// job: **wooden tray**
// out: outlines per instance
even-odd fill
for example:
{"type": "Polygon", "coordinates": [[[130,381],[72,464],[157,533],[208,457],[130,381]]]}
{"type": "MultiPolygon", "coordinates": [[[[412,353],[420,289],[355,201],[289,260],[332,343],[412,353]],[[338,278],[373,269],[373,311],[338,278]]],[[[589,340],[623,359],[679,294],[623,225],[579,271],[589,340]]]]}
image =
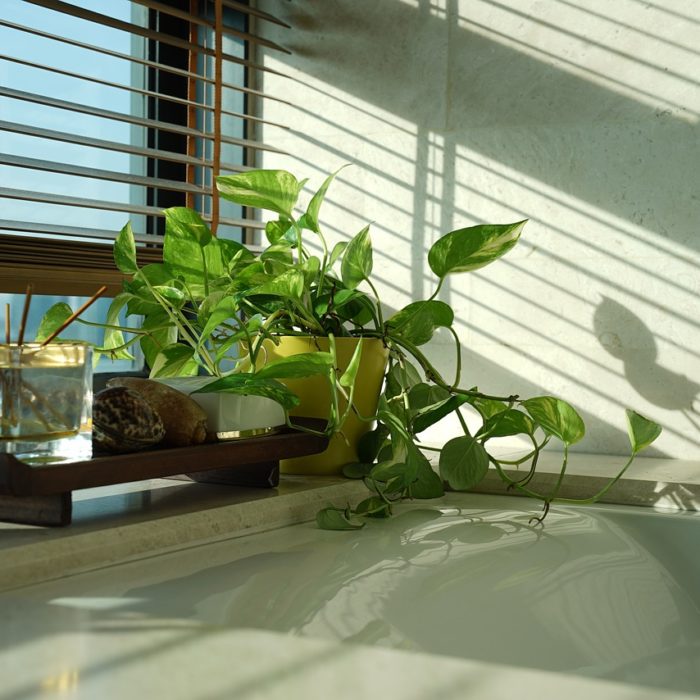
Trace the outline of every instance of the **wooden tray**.
{"type": "MultiPolygon", "coordinates": [[[[280,432],[264,436],[174,449],[158,449],[126,454],[98,456],[86,461],[43,465],[32,465],[22,462],[11,455],[0,454],[0,521],[40,525],[67,525],[72,521],[72,491],[82,489],[149,479],[185,475],[194,481],[219,484],[273,488],[279,484],[279,460],[322,452],[328,445],[327,438],[283,427],[280,432]]],[[[306,425],[320,429],[324,427],[325,421],[303,420],[306,425]]]]}

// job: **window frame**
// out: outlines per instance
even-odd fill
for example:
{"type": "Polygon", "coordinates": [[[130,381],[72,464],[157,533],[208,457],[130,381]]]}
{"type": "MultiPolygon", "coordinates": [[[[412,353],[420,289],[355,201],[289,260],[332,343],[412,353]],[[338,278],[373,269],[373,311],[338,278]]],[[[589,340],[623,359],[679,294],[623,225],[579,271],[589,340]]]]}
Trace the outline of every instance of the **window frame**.
{"type": "MultiPolygon", "coordinates": [[[[106,295],[113,296],[121,290],[123,275],[113,266],[111,244],[73,240],[66,238],[23,237],[0,230],[0,292],[22,293],[30,281],[37,294],[90,296],[102,283],[108,286],[106,295]]],[[[245,49],[244,57],[240,63],[244,66],[243,99],[243,129],[241,170],[255,166],[257,149],[277,149],[255,141],[255,123],[262,120],[254,111],[257,100],[266,95],[252,87],[256,70],[265,68],[254,64],[255,43],[266,43],[251,33],[251,19],[281,22],[243,2],[226,0],[131,0],[132,4],[147,5],[149,17],[148,28],[169,28],[177,40],[183,40],[187,44],[201,28],[201,24],[177,16],[176,11],[185,16],[195,7],[200,18],[205,19],[205,8],[217,5],[226,12],[240,11],[245,19],[244,31],[232,30],[233,35],[242,35],[245,49]],[[166,3],[171,13],[162,9],[166,3]]],[[[171,162],[154,156],[147,159],[146,168],[148,178],[159,177],[189,185],[196,185],[195,165],[171,162]]],[[[164,64],[192,73],[194,52],[171,44],[149,39],[149,61],[153,60],[152,52],[160,59],[164,53],[167,60],[164,64]]],[[[191,192],[166,190],[157,186],[146,186],[145,194],[146,204],[159,209],[171,206],[196,206],[196,195],[191,192]]],[[[137,247],[137,255],[141,265],[160,261],[164,219],[146,215],[146,234],[154,239],[137,247]]],[[[150,127],[147,131],[147,142],[151,148],[175,145],[179,154],[192,155],[194,138],[150,127]]],[[[173,74],[172,85],[176,95],[192,100],[194,80],[173,74]]],[[[253,231],[262,227],[252,220],[250,211],[242,210],[240,217],[243,242],[253,243],[253,231]]],[[[192,107],[178,108],[178,125],[192,127],[192,107]]],[[[169,73],[148,67],[148,86],[169,73]]],[[[158,100],[150,96],[148,118],[158,118],[158,100]]],[[[38,0],[38,4],[52,4],[52,0],[38,0]]],[[[213,82],[222,82],[219,74],[213,82]]],[[[55,227],[59,237],[61,227],[55,227]]]]}

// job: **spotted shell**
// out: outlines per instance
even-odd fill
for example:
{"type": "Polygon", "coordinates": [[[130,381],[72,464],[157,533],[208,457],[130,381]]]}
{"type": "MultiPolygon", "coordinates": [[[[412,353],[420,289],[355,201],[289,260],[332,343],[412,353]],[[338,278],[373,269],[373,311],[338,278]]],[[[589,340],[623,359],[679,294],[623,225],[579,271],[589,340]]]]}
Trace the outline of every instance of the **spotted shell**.
{"type": "Polygon", "coordinates": [[[96,395],[93,404],[93,444],[97,451],[119,453],[138,451],[157,444],[163,439],[165,432],[162,420],[145,399],[135,392],[123,387],[106,388],[96,395]]]}

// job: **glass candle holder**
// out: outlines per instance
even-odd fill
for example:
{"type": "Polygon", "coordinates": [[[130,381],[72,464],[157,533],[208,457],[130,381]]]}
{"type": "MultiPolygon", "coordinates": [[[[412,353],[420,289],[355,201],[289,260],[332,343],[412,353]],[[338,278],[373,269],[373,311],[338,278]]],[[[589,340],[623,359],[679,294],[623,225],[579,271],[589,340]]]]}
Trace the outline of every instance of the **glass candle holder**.
{"type": "Polygon", "coordinates": [[[58,342],[42,347],[38,344],[0,345],[0,452],[8,453],[27,463],[46,463],[84,460],[91,458],[92,404],[92,349],[84,343],[58,342]]]}

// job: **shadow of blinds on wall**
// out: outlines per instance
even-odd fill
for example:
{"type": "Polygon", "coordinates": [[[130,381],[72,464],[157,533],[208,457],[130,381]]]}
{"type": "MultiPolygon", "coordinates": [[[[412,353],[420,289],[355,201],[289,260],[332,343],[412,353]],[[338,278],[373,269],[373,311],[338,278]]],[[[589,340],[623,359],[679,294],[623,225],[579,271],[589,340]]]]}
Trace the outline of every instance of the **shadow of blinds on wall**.
{"type": "Polygon", "coordinates": [[[141,264],[160,260],[164,220],[162,209],[171,206],[195,207],[220,236],[245,240],[247,232],[263,226],[243,209],[216,197],[214,174],[243,171],[255,165],[258,150],[282,151],[256,138],[260,100],[277,98],[255,88],[260,71],[270,70],[254,61],[256,45],[289,54],[286,49],[255,34],[260,23],[271,22],[290,28],[278,18],[235,0],[128,0],[106,3],[102,0],[4,0],[0,23],[0,213],[0,292],[22,292],[31,281],[37,294],[91,294],[99,284],[107,284],[112,294],[121,290],[121,277],[112,260],[111,242],[128,219],[133,225],[141,264]]]}

